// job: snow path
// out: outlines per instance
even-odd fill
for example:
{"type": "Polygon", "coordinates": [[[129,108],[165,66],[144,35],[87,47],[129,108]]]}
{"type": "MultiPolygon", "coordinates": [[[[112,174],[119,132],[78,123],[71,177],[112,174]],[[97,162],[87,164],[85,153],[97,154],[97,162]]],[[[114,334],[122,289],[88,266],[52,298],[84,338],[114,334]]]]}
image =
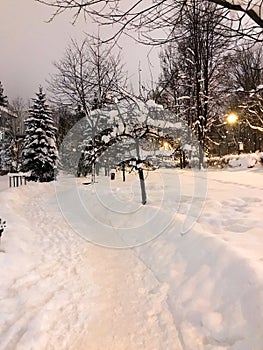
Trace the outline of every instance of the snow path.
{"type": "Polygon", "coordinates": [[[92,250],[91,260],[96,267],[95,278],[96,285],[100,286],[100,291],[96,303],[98,306],[96,317],[89,327],[87,333],[77,345],[75,349],[84,350],[97,350],[101,349],[114,350],[146,349],[173,350],[181,350],[182,348],[178,339],[177,331],[170,311],[167,302],[169,286],[164,283],[160,283],[149,269],[136,257],[132,251],[115,250],[100,248],[96,248],[92,250]]]}
{"type": "MultiPolygon", "coordinates": [[[[35,197],[28,196],[32,186],[27,184],[27,188],[11,189],[5,194],[15,212],[21,214],[14,219],[19,230],[19,225],[31,228],[27,233],[23,229],[20,246],[24,257],[23,266],[15,266],[15,261],[10,261],[16,276],[11,280],[5,275],[8,287],[2,295],[0,303],[1,311],[1,340],[0,349],[57,349],[59,344],[60,349],[66,349],[72,340],[72,335],[76,337],[82,333],[83,327],[91,318],[91,314],[86,309],[95,290],[91,283],[90,269],[87,269],[87,259],[82,259],[86,248],[82,240],[78,237],[66,226],[60,213],[55,210],[55,203],[48,203],[51,198],[47,186],[39,187],[35,197]],[[33,248],[23,245],[23,235],[33,235],[33,248]],[[15,190],[17,195],[23,195],[23,199],[19,201],[12,200],[12,194],[15,190]]],[[[7,218],[7,222],[12,222],[12,218],[7,218]]],[[[11,230],[18,228],[11,225],[11,230]]],[[[9,251],[8,244],[5,250],[9,251]]]]}
{"type": "MultiPolygon", "coordinates": [[[[33,184],[38,187],[34,196],[29,194],[33,187],[29,183],[26,187],[8,190],[5,194],[10,206],[21,215],[15,218],[16,225],[27,226],[33,231],[35,244],[28,259],[29,247],[23,247],[27,256],[25,266],[21,267],[15,278],[9,281],[9,285],[0,299],[1,317],[0,350],[45,349],[65,349],[90,350],[105,349],[109,350],[142,349],[165,349],[182,350],[175,325],[167,303],[168,285],[159,283],[151,272],[131,250],[120,250],[108,249],[89,244],[72,231],[61,215],[55,199],[54,189],[50,191],[50,184],[33,184]],[[14,192],[20,197],[20,201],[14,201],[13,196],[14,192]]],[[[10,250],[7,244],[6,250],[10,250]]],[[[9,217],[8,222],[13,220],[9,217]]]]}

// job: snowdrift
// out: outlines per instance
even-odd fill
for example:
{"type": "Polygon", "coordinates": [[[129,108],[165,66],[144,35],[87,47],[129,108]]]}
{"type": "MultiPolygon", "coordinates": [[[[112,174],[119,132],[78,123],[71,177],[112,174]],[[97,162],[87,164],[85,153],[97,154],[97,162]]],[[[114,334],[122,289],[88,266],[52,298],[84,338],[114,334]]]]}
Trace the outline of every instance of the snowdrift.
{"type": "Polygon", "coordinates": [[[146,265],[150,267],[160,282],[168,286],[168,299],[178,331],[181,336],[183,349],[244,350],[261,350],[263,342],[263,326],[262,322],[263,308],[263,274],[262,261],[258,261],[258,266],[254,267],[250,260],[236,252],[234,248],[212,235],[205,233],[201,225],[196,225],[194,230],[182,236],[174,233],[174,228],[150,245],[141,247],[138,251],[138,255],[142,258],[146,265]]]}
{"type": "Polygon", "coordinates": [[[213,157],[207,158],[207,163],[208,167],[221,168],[234,168],[243,169],[257,167],[262,167],[263,163],[263,152],[259,152],[252,153],[236,154],[232,154],[226,155],[222,157],[213,157]]]}

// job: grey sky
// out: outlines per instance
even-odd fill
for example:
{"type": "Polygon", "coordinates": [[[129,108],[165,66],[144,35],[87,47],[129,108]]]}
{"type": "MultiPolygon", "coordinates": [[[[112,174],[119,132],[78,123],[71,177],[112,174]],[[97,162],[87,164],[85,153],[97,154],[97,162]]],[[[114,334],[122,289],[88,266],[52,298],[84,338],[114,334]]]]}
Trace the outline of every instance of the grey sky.
{"type": "MultiPolygon", "coordinates": [[[[45,86],[45,80],[54,69],[52,63],[62,57],[70,38],[79,39],[83,38],[85,32],[97,32],[95,25],[85,23],[83,19],[79,19],[74,27],[71,23],[71,16],[69,12],[58,16],[52,23],[44,23],[51,16],[51,9],[33,1],[35,0],[0,0],[0,21],[1,25],[0,36],[1,47],[0,62],[0,81],[2,81],[5,92],[10,101],[18,96],[22,97],[26,99],[33,97],[39,85],[45,86]]],[[[121,43],[123,47],[122,52],[122,56],[125,63],[133,84],[137,83],[139,61],[141,61],[142,74],[142,78],[146,79],[150,77],[147,55],[149,48],[143,48],[130,40],[123,38],[121,43]]],[[[158,68],[158,63],[157,54],[153,52],[150,55],[150,59],[154,66],[152,70],[157,76],[158,68]]]]}

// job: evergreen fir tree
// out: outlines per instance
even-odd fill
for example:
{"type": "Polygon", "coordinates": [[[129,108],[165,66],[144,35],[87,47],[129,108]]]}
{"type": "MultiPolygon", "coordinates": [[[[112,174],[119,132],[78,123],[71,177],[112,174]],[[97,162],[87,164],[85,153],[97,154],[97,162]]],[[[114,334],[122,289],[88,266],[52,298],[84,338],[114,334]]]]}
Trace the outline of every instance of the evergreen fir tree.
{"type": "Polygon", "coordinates": [[[10,138],[4,145],[4,147],[2,151],[2,158],[3,156],[2,165],[3,169],[7,170],[11,172],[17,172],[18,168],[18,164],[16,160],[16,156],[14,148],[15,148],[15,142],[14,140],[10,138]]]}
{"type": "Polygon", "coordinates": [[[7,107],[8,103],[7,96],[4,95],[4,91],[1,81],[0,82],[0,106],[7,107]]]}
{"type": "Polygon", "coordinates": [[[29,118],[24,122],[26,127],[24,145],[22,155],[22,166],[21,170],[27,172],[31,172],[30,180],[45,182],[55,180],[57,160],[57,150],[55,140],[56,129],[48,106],[46,103],[46,99],[45,95],[40,87],[35,99],[33,99],[34,105],[29,109],[30,114],[29,118]]]}

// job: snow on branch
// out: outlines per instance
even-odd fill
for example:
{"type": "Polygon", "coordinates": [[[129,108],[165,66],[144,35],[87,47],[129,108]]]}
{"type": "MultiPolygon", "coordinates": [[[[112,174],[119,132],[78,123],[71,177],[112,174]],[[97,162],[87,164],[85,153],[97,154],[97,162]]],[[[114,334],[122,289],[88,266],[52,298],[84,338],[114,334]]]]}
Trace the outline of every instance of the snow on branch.
{"type": "Polygon", "coordinates": [[[257,130],[261,132],[263,132],[263,127],[257,126],[251,124],[247,118],[246,121],[247,123],[251,129],[257,130]]]}
{"type": "MultiPolygon", "coordinates": [[[[103,109],[96,111],[90,113],[99,113],[107,121],[109,126],[102,129],[94,136],[89,138],[84,142],[79,167],[85,171],[90,168],[104,152],[108,151],[110,147],[119,143],[124,142],[131,146],[139,140],[154,140],[160,142],[167,140],[171,142],[183,133],[187,134],[184,124],[176,119],[176,117],[173,113],[173,122],[168,120],[167,121],[169,112],[164,110],[162,106],[156,104],[151,100],[144,103],[141,101],[122,100],[114,105],[108,106],[103,109]]],[[[122,153],[121,157],[125,156],[122,153]]]]}

